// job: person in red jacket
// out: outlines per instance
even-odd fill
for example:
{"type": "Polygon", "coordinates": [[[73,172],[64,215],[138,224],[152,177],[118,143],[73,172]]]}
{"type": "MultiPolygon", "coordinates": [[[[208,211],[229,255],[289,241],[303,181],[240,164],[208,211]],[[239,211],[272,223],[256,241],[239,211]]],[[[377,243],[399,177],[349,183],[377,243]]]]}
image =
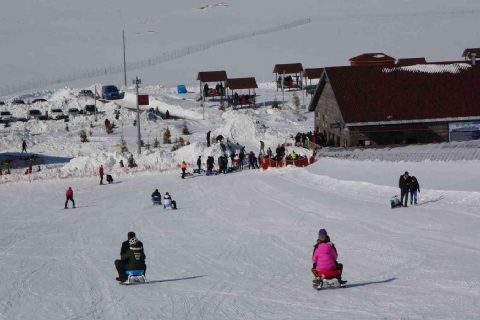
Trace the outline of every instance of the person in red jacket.
{"type": "Polygon", "coordinates": [[[101,179],[100,181],[100,185],[103,185],[103,178],[104,172],[103,165],[101,165],[99,169],[100,179],[101,179]]]}
{"type": "Polygon", "coordinates": [[[73,198],[73,191],[71,187],[69,187],[69,188],[66,192],[66,196],[65,209],[68,209],[68,206],[67,205],[69,200],[71,200],[73,204],[73,208],[75,208],[75,202],[73,198]]]}

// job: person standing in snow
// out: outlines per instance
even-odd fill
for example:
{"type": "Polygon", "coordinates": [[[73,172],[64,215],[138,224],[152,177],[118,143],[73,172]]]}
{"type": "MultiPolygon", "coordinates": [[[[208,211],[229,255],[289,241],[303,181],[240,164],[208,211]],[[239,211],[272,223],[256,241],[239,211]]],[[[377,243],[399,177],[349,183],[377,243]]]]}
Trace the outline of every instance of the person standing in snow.
{"type": "Polygon", "coordinates": [[[116,279],[117,281],[124,282],[128,279],[126,272],[128,270],[143,270],[145,276],[147,267],[145,263],[146,257],[144,253],[143,243],[137,239],[134,232],[129,232],[127,236],[128,236],[128,240],[122,243],[120,254],[121,258],[120,260],[116,260],[114,264],[117,270],[119,276],[116,279]]]}
{"type": "Polygon", "coordinates": [[[187,165],[186,164],[184,160],[181,165],[182,175],[182,179],[185,179],[187,165]]]}
{"type": "Polygon", "coordinates": [[[101,165],[99,169],[100,181],[100,185],[103,185],[103,180],[104,172],[103,165],[101,165]]]}
{"type": "Polygon", "coordinates": [[[27,146],[26,142],[27,141],[23,140],[22,145],[22,151],[21,153],[25,152],[26,154],[27,152],[27,148],[26,150],[27,146]]]}
{"type": "Polygon", "coordinates": [[[405,207],[408,207],[408,195],[411,189],[412,184],[412,180],[408,172],[405,172],[404,175],[401,175],[399,181],[399,187],[401,191],[401,205],[405,207]],[[405,202],[404,200],[405,197],[405,202]]]}
{"type": "Polygon", "coordinates": [[[68,201],[72,201],[73,204],[73,208],[77,208],[75,206],[75,202],[73,198],[73,191],[71,187],[69,187],[69,188],[66,192],[66,196],[65,207],[63,208],[68,209],[68,201]]]}
{"type": "Polygon", "coordinates": [[[210,139],[211,131],[208,131],[206,137],[207,143],[207,147],[210,147],[210,139]]]}
{"type": "Polygon", "coordinates": [[[260,141],[260,152],[258,152],[264,154],[265,152],[264,146],[265,148],[265,146],[263,141],[260,141]]]}
{"type": "Polygon", "coordinates": [[[197,160],[198,172],[198,174],[202,173],[200,172],[201,168],[201,156],[199,156],[197,160]]]}
{"type": "MultiPolygon", "coordinates": [[[[230,166],[235,167],[235,155],[236,157],[235,153],[232,152],[230,155],[231,163],[233,164],[230,166]]],[[[227,164],[228,166],[228,163],[227,164]]]]}
{"type": "Polygon", "coordinates": [[[419,194],[420,192],[420,188],[419,183],[415,176],[412,176],[412,180],[411,189],[410,194],[411,192],[411,197],[410,201],[411,205],[415,204],[416,206],[417,202],[417,190],[419,194]]]}
{"type": "Polygon", "coordinates": [[[244,170],[243,169],[243,164],[245,157],[245,153],[243,149],[242,149],[239,154],[240,164],[240,169],[244,170]]]}

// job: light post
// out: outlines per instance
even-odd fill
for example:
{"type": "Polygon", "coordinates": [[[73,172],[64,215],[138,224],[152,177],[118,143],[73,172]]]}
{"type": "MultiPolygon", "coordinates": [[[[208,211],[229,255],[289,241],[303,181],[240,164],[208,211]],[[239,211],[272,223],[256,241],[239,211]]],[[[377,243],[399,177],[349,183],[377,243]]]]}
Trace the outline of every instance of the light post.
{"type": "Polygon", "coordinates": [[[139,92],[138,94],[139,88],[139,84],[141,84],[141,80],[136,77],[136,79],[132,80],[132,82],[135,86],[136,90],[136,97],[137,117],[137,130],[138,142],[137,140],[138,146],[138,155],[142,154],[141,153],[141,139],[140,122],[139,100],[138,102],[139,94],[139,92]]]}

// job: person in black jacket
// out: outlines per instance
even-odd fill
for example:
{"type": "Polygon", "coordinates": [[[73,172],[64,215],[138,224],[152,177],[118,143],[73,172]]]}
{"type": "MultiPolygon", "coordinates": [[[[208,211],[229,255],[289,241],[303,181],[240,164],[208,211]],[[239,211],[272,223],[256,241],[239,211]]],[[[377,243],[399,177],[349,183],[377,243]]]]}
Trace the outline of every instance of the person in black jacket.
{"type": "Polygon", "coordinates": [[[417,190],[419,194],[420,192],[420,187],[418,181],[415,176],[412,176],[412,180],[411,189],[410,194],[411,192],[411,197],[410,201],[411,205],[415,204],[416,206],[417,202],[417,190]]]}
{"type": "Polygon", "coordinates": [[[116,260],[115,263],[116,268],[119,275],[116,279],[118,281],[125,282],[128,278],[125,272],[127,270],[144,270],[144,274],[145,276],[147,267],[145,263],[146,256],[145,256],[143,247],[143,243],[137,239],[134,232],[128,232],[128,240],[123,242],[120,253],[121,260],[116,260]],[[134,254],[137,253],[137,255],[134,254]]]}
{"type": "Polygon", "coordinates": [[[198,172],[200,175],[201,171],[200,173],[201,168],[201,164],[202,160],[201,161],[201,156],[199,156],[197,160],[198,172]]]}
{"type": "Polygon", "coordinates": [[[152,202],[159,202],[161,205],[161,195],[157,188],[152,194],[151,196],[152,200],[152,202]]]}
{"type": "Polygon", "coordinates": [[[211,131],[208,131],[206,137],[207,143],[207,147],[210,147],[210,141],[211,141],[210,139],[211,131]]]}
{"type": "Polygon", "coordinates": [[[412,184],[412,180],[408,172],[405,172],[404,175],[401,175],[399,181],[399,187],[401,191],[401,205],[407,207],[408,199],[408,193],[410,192],[412,184]],[[404,199],[405,197],[405,202],[403,201],[404,199]]]}

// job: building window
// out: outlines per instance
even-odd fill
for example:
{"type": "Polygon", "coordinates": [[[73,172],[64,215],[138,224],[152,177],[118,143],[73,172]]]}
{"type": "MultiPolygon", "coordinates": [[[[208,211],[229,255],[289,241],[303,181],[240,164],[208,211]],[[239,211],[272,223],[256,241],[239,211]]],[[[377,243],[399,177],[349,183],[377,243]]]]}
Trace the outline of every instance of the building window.
{"type": "Polygon", "coordinates": [[[327,121],[327,118],[325,114],[323,114],[323,121],[327,121]]]}

